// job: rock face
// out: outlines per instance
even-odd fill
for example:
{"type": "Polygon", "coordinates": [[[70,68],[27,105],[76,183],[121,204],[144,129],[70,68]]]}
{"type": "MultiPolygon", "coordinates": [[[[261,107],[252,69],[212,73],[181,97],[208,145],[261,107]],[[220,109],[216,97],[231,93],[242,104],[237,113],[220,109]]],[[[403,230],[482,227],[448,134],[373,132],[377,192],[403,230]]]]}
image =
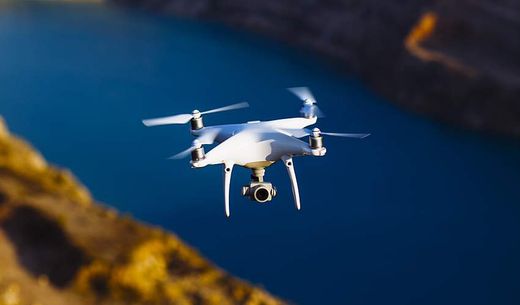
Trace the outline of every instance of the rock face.
{"type": "Polygon", "coordinates": [[[218,269],[175,236],[157,228],[149,227],[94,202],[85,188],[78,183],[70,173],[48,165],[40,155],[24,142],[11,135],[0,120],[0,305],[20,305],[39,304],[43,305],[126,304],[284,304],[262,290],[235,278],[218,269]]]}
{"type": "Polygon", "coordinates": [[[474,129],[496,132],[520,136],[520,2],[513,0],[429,0],[425,1],[403,0],[228,0],[221,1],[205,0],[110,0],[113,2],[169,12],[179,15],[218,20],[250,29],[318,51],[343,62],[348,70],[358,75],[377,91],[391,100],[412,110],[474,129]]]}

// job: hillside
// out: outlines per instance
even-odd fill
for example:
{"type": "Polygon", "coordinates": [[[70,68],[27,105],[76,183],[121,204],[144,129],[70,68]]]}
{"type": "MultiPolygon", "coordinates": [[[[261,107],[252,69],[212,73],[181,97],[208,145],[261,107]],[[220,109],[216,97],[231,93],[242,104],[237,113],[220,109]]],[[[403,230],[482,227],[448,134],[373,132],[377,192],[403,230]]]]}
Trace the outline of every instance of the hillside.
{"type": "Polygon", "coordinates": [[[473,129],[489,131],[520,136],[520,49],[520,6],[517,0],[462,0],[458,1],[442,0],[417,1],[413,0],[325,0],[319,1],[297,0],[230,0],[222,1],[200,0],[107,0],[112,2],[180,15],[219,21],[253,30],[292,44],[317,51],[326,56],[342,62],[348,71],[357,75],[379,93],[396,103],[416,112],[473,129]]]}
{"type": "Polygon", "coordinates": [[[120,215],[114,210],[95,202],[87,190],[67,171],[48,165],[41,155],[25,142],[10,134],[0,118],[0,305],[142,304],[284,304],[264,291],[229,275],[212,264],[174,235],[163,230],[145,225],[127,216],[120,215]]]}

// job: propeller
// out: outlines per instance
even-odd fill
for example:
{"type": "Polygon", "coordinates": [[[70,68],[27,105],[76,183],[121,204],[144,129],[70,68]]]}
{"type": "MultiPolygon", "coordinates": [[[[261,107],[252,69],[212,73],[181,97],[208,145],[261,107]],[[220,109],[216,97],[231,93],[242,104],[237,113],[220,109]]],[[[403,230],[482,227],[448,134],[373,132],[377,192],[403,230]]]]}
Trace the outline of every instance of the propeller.
{"type": "Polygon", "coordinates": [[[179,153],[168,158],[169,159],[182,159],[188,156],[194,149],[201,148],[202,146],[202,145],[198,140],[194,140],[192,143],[192,146],[187,149],[182,151],[179,153]]]}
{"type": "Polygon", "coordinates": [[[339,133],[325,132],[321,132],[320,130],[319,134],[324,135],[342,137],[353,138],[357,138],[362,139],[367,137],[371,135],[370,133],[364,134],[366,133],[339,133]]]}
{"type": "Polygon", "coordinates": [[[315,100],[314,96],[308,87],[292,87],[286,89],[288,90],[294,94],[300,99],[303,101],[309,100],[310,101],[313,103],[316,103],[316,98],[315,100]]]}
{"type": "Polygon", "coordinates": [[[208,145],[213,144],[215,139],[220,131],[217,129],[209,129],[201,134],[199,137],[192,142],[192,146],[185,150],[175,155],[168,158],[169,159],[182,159],[186,157],[195,149],[200,148],[204,145],[208,145]]]}
{"type": "Polygon", "coordinates": [[[290,135],[297,138],[301,138],[312,134],[316,136],[323,135],[342,137],[353,138],[357,138],[362,139],[367,137],[371,135],[370,133],[344,133],[328,132],[324,132],[320,131],[317,127],[311,130],[306,128],[302,129],[280,129],[280,131],[290,135]]]}
{"type": "Polygon", "coordinates": [[[301,113],[307,117],[324,117],[323,113],[316,104],[317,102],[312,93],[308,87],[294,87],[290,88],[286,88],[304,102],[303,106],[300,110],[301,113]]]}
{"type": "Polygon", "coordinates": [[[194,110],[191,114],[182,114],[164,117],[142,120],[143,124],[149,127],[152,126],[164,125],[173,124],[183,124],[187,123],[194,117],[199,117],[201,115],[220,112],[238,109],[249,107],[249,104],[246,102],[239,103],[230,105],[206,111],[200,112],[198,110],[194,110]]]}

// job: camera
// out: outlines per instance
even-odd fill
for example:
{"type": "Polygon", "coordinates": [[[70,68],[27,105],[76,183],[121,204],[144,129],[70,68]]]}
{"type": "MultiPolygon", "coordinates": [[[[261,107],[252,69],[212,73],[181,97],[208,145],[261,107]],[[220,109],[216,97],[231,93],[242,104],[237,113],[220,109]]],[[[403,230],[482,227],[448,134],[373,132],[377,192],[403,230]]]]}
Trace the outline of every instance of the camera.
{"type": "Polygon", "coordinates": [[[271,183],[267,182],[261,182],[251,181],[250,185],[243,186],[242,191],[242,195],[250,197],[251,200],[261,203],[264,203],[272,200],[276,195],[276,189],[271,183]]]}

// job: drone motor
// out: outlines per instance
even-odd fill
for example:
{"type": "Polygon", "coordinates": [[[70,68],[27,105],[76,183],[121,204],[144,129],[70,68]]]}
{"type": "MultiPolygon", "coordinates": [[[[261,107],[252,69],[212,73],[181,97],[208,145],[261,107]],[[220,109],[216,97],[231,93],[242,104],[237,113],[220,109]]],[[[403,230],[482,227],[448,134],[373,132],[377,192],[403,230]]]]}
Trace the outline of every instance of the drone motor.
{"type": "Polygon", "coordinates": [[[205,154],[204,149],[201,145],[200,147],[194,148],[191,152],[192,163],[193,162],[197,162],[202,160],[205,159],[205,154]]]}
{"type": "Polygon", "coordinates": [[[193,116],[190,121],[191,125],[191,129],[192,131],[202,129],[204,126],[202,117],[201,113],[197,110],[194,110],[192,113],[193,116]]]}
{"type": "Polygon", "coordinates": [[[323,147],[323,139],[321,135],[320,131],[318,128],[314,128],[309,136],[309,144],[311,149],[318,149],[323,147]]]}

